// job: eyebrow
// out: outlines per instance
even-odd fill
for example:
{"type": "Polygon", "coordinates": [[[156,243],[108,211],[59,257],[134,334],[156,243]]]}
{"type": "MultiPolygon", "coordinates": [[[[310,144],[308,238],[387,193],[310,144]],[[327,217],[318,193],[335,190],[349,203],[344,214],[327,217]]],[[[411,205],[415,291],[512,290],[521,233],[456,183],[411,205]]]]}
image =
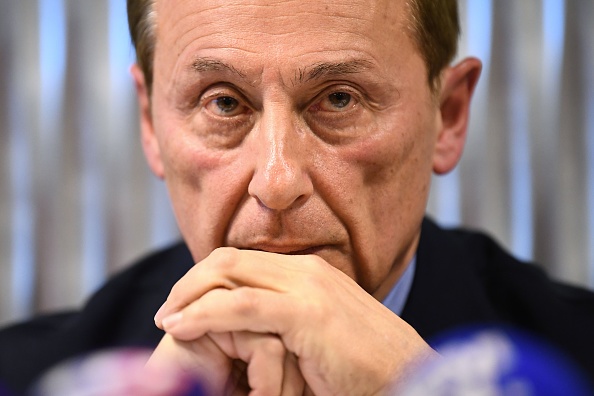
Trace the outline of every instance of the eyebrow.
{"type": "MultiPolygon", "coordinates": [[[[300,84],[320,79],[358,73],[371,69],[373,65],[372,61],[364,59],[355,59],[351,60],[338,62],[321,62],[296,70],[293,84],[300,84]]],[[[203,57],[199,57],[194,60],[191,65],[191,69],[196,72],[219,72],[224,71],[233,73],[250,85],[254,85],[248,79],[246,73],[218,59],[203,57]]]]}
{"type": "Polygon", "coordinates": [[[326,62],[318,63],[303,69],[299,69],[296,75],[296,81],[300,83],[307,82],[314,80],[331,77],[334,77],[347,74],[356,74],[367,70],[371,68],[373,64],[371,61],[364,59],[354,59],[349,61],[339,62],[326,62]]]}
{"type": "Polygon", "coordinates": [[[211,58],[200,57],[195,59],[191,65],[191,70],[198,72],[214,72],[227,71],[232,73],[236,75],[247,82],[247,74],[228,64],[220,60],[211,58]]]}

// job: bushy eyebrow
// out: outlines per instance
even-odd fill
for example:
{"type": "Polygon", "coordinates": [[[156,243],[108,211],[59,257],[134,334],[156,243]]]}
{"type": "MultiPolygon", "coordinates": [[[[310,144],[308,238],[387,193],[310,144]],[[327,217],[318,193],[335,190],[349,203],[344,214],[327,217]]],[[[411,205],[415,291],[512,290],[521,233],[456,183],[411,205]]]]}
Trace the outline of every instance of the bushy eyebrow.
{"type": "MultiPolygon", "coordinates": [[[[322,62],[313,64],[296,70],[293,82],[294,85],[306,83],[315,80],[344,75],[359,73],[373,68],[373,62],[366,59],[354,59],[350,60],[337,62],[322,62]]],[[[191,69],[196,72],[230,72],[240,78],[249,85],[253,85],[247,77],[247,73],[241,71],[233,66],[215,58],[199,57],[194,60],[191,65],[191,69]]]]}
{"type": "Polygon", "coordinates": [[[312,65],[303,69],[299,69],[296,75],[296,82],[300,83],[309,82],[309,81],[348,74],[353,74],[362,72],[372,68],[373,64],[371,61],[364,59],[356,59],[342,62],[323,62],[312,65]]]}
{"type": "Polygon", "coordinates": [[[214,72],[227,71],[232,73],[236,75],[247,82],[247,75],[233,66],[226,63],[220,60],[212,58],[199,57],[195,59],[191,65],[191,69],[196,72],[214,72]]]}

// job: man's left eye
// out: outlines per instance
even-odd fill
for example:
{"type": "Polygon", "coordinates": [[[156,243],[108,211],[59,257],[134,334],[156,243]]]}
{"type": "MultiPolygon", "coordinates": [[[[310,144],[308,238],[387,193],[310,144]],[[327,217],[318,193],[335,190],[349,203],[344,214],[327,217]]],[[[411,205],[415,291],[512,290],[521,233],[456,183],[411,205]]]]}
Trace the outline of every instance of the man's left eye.
{"type": "Polygon", "coordinates": [[[313,106],[313,109],[318,111],[337,112],[345,111],[353,107],[356,103],[356,101],[350,93],[340,91],[338,92],[334,92],[322,98],[317,104],[313,106]]]}
{"type": "Polygon", "coordinates": [[[351,95],[347,93],[343,92],[336,92],[338,93],[329,94],[328,99],[331,105],[337,108],[342,108],[340,109],[347,107],[351,101],[351,95]]]}

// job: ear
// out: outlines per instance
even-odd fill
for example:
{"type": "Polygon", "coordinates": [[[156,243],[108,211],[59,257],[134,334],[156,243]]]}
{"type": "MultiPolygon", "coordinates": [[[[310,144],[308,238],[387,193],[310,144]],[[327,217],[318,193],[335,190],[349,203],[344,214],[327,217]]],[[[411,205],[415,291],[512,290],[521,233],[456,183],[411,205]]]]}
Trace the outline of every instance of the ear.
{"type": "Polygon", "coordinates": [[[481,72],[482,66],[481,62],[475,58],[467,58],[458,64],[447,68],[443,73],[439,98],[440,104],[440,125],[433,160],[433,169],[436,174],[443,174],[449,172],[455,167],[461,157],[466,139],[470,102],[481,72]]]}
{"type": "Polygon", "coordinates": [[[155,134],[151,108],[151,103],[149,91],[141,68],[135,63],[130,70],[134,80],[137,94],[138,105],[139,103],[141,137],[141,141],[145,157],[152,172],[159,178],[164,178],[164,169],[160,151],[160,147],[157,138],[155,134]]]}

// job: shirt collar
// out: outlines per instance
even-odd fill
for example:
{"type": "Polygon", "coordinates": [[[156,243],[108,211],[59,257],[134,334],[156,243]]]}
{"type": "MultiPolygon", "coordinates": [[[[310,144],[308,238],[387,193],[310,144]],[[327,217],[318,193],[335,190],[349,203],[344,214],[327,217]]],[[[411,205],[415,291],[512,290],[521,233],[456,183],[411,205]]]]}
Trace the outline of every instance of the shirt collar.
{"type": "Polygon", "coordinates": [[[395,284],[385,298],[382,303],[393,312],[397,315],[401,315],[403,310],[411,288],[416,268],[416,254],[409,263],[405,271],[400,278],[395,284]]]}

